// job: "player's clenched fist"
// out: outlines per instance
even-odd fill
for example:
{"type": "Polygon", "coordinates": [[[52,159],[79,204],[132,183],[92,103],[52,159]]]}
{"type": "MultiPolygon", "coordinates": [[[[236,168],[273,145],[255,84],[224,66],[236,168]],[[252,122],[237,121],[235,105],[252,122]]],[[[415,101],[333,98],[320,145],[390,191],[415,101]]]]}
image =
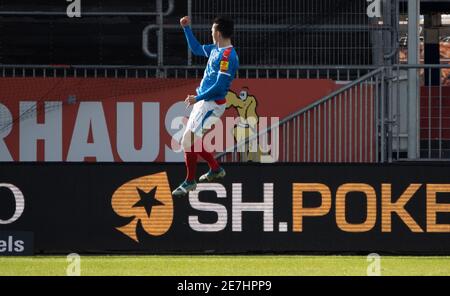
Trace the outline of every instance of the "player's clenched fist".
{"type": "Polygon", "coordinates": [[[186,27],[190,25],[191,23],[190,17],[188,16],[186,16],[180,19],[180,24],[182,27],[186,27]]]}
{"type": "Polygon", "coordinates": [[[185,103],[187,107],[188,107],[195,104],[196,103],[196,99],[194,95],[190,95],[185,99],[185,103]]]}

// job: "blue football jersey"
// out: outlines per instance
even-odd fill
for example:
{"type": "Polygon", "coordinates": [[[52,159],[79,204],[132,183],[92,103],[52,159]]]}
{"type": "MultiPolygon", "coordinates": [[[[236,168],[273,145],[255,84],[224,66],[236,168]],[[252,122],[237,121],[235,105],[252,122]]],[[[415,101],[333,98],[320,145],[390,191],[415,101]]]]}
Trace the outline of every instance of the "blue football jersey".
{"type": "Polygon", "coordinates": [[[209,58],[204,74],[203,78],[200,85],[197,89],[197,101],[203,100],[210,101],[221,100],[225,98],[233,80],[239,67],[239,58],[233,46],[220,48],[213,44],[209,45],[200,45],[189,27],[185,27],[184,31],[190,48],[195,55],[202,56],[209,58]]]}

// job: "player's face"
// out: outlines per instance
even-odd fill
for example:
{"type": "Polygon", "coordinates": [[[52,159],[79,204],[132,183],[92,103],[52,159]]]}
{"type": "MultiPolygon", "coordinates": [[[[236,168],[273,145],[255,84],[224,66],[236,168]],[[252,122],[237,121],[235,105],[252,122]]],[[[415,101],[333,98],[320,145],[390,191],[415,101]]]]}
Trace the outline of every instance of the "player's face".
{"type": "Polygon", "coordinates": [[[218,30],[217,32],[217,24],[213,24],[211,31],[212,33],[213,42],[214,44],[218,44],[219,38],[219,34],[220,34],[218,30]]]}

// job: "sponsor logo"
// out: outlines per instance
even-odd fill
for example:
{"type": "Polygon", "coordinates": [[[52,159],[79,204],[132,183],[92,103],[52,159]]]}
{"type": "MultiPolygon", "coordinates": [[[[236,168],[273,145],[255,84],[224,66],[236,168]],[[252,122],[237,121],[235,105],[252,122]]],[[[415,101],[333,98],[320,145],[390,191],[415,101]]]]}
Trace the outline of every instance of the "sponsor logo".
{"type": "MultiPolygon", "coordinates": [[[[21,255],[19,256],[28,255],[33,255],[33,232],[15,231],[0,231],[0,255],[21,255]]],[[[0,225],[10,225],[14,223],[20,219],[23,214],[25,207],[25,201],[24,196],[21,190],[16,186],[12,184],[6,183],[0,183],[0,189],[5,188],[13,194],[15,206],[15,210],[13,214],[10,218],[6,219],[0,219],[0,225]]],[[[0,202],[4,202],[5,195],[0,193],[0,202]]]]}
{"type": "Polygon", "coordinates": [[[220,71],[224,72],[228,71],[229,67],[229,62],[225,61],[221,61],[220,66],[220,71]]]}
{"type": "Polygon", "coordinates": [[[128,182],[116,190],[112,198],[112,206],[115,212],[120,216],[134,218],[129,224],[116,228],[121,232],[138,242],[137,231],[138,222],[147,234],[154,236],[160,236],[166,233],[172,225],[173,217],[173,202],[170,187],[167,176],[165,172],[142,177],[128,182]]]}
{"type": "Polygon", "coordinates": [[[4,225],[11,224],[18,220],[22,215],[25,207],[25,203],[24,196],[20,189],[14,185],[12,184],[4,183],[0,183],[0,188],[6,188],[11,191],[14,197],[15,201],[15,211],[11,218],[4,220],[0,219],[0,225],[4,225]]]}
{"type": "MultiPolygon", "coordinates": [[[[450,213],[450,204],[438,201],[438,194],[450,194],[450,184],[409,184],[399,196],[393,196],[391,183],[383,183],[377,188],[372,185],[363,183],[342,183],[335,191],[325,184],[319,183],[292,183],[292,209],[290,217],[274,217],[274,183],[264,183],[262,202],[243,202],[243,183],[231,183],[231,208],[222,204],[228,194],[224,185],[216,183],[198,184],[196,191],[191,191],[187,198],[192,209],[198,213],[187,217],[187,224],[192,231],[208,233],[225,231],[238,232],[246,231],[243,225],[243,215],[248,212],[262,212],[262,232],[282,232],[301,233],[305,231],[305,223],[318,223],[327,216],[332,215],[338,230],[348,233],[363,233],[374,231],[385,233],[395,232],[392,222],[394,216],[413,233],[450,233],[450,224],[440,223],[437,217],[450,213]],[[408,204],[422,195],[418,191],[425,188],[426,220],[423,224],[407,208],[408,204]],[[348,211],[349,205],[356,197],[364,202],[364,208],[360,208],[363,218],[357,220],[351,219],[348,211]],[[199,196],[205,192],[216,197],[218,202],[200,200],[199,196]],[[217,218],[213,221],[204,222],[201,216],[206,213],[214,213],[217,218]],[[313,200],[316,206],[307,206],[313,200]]],[[[166,172],[133,180],[120,187],[114,194],[112,200],[113,209],[122,217],[134,217],[132,222],[117,229],[138,242],[136,228],[139,222],[150,236],[163,236],[172,225],[174,208],[166,172]]]]}
{"type": "MultiPolygon", "coordinates": [[[[227,109],[234,109],[239,115],[239,119],[232,128],[232,133],[236,143],[241,143],[250,138],[254,138],[257,134],[268,127],[268,119],[260,116],[257,111],[258,101],[256,96],[252,95],[247,87],[243,87],[239,93],[236,93],[229,91],[226,97],[227,105],[227,109]]],[[[275,145],[268,145],[267,141],[263,140],[262,134],[258,136],[259,139],[251,141],[246,145],[242,147],[238,147],[239,151],[243,153],[244,159],[250,162],[256,162],[271,163],[276,161],[279,156],[279,142],[276,136],[271,137],[271,142],[275,145]]],[[[272,125],[277,123],[272,117],[272,125]]],[[[274,129],[274,136],[279,130],[274,129]]]]}

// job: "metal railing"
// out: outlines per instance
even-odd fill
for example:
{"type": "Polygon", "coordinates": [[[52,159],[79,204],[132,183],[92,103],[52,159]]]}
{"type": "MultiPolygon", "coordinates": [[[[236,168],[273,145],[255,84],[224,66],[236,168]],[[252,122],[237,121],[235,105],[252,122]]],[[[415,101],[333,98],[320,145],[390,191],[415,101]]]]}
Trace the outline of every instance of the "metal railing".
{"type": "Polygon", "coordinates": [[[408,110],[408,99],[410,96],[407,84],[408,77],[407,74],[409,69],[415,69],[419,75],[420,87],[419,91],[420,95],[417,118],[419,125],[417,132],[419,158],[422,160],[450,160],[450,65],[408,65],[400,64],[393,67],[392,77],[389,80],[390,100],[389,110],[391,110],[387,115],[391,124],[388,127],[388,133],[392,143],[392,158],[395,160],[406,160],[407,156],[407,145],[406,141],[408,136],[407,126],[408,110]]]}
{"type": "Polygon", "coordinates": [[[270,154],[273,161],[286,162],[386,162],[386,142],[382,131],[386,129],[385,125],[384,94],[385,68],[379,68],[363,76],[307,107],[292,114],[265,130],[247,138],[225,152],[216,156],[221,162],[246,162],[250,158],[255,162],[255,152],[259,158],[265,153],[270,154]],[[275,139],[275,142],[268,143],[270,138],[275,139]],[[261,144],[261,149],[254,147],[261,144]]]}
{"type": "MultiPolygon", "coordinates": [[[[0,64],[0,77],[30,77],[95,78],[169,78],[184,79],[193,78],[198,79],[203,77],[204,65],[200,66],[165,66],[161,67],[153,66],[147,66],[95,65],[4,65],[0,64]]],[[[263,79],[267,78],[276,79],[330,79],[338,81],[351,81],[357,79],[378,67],[372,66],[367,66],[363,65],[361,66],[242,66],[237,73],[237,78],[250,78],[263,79]]]]}
{"type": "Polygon", "coordinates": [[[291,161],[296,162],[388,162],[408,160],[408,137],[418,138],[418,157],[413,161],[450,161],[450,65],[411,65],[397,64],[390,67],[382,67],[363,76],[310,106],[291,115],[265,131],[240,143],[226,152],[217,156],[223,161],[248,161],[249,144],[277,128],[280,141],[276,149],[279,153],[277,160],[283,162],[291,161]],[[418,123],[417,134],[409,134],[408,126],[410,95],[408,85],[408,72],[415,68],[420,81],[418,114],[414,115],[418,123]]]}

